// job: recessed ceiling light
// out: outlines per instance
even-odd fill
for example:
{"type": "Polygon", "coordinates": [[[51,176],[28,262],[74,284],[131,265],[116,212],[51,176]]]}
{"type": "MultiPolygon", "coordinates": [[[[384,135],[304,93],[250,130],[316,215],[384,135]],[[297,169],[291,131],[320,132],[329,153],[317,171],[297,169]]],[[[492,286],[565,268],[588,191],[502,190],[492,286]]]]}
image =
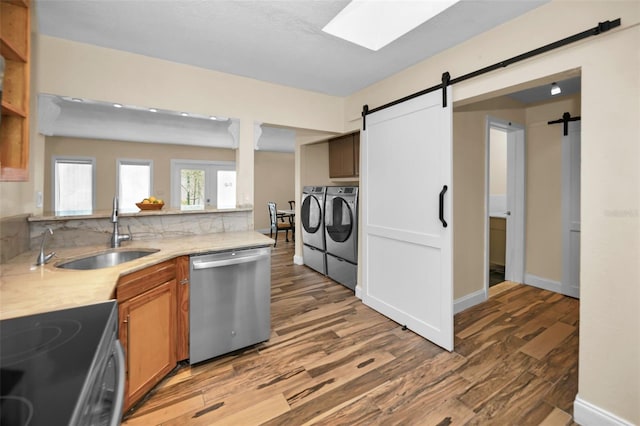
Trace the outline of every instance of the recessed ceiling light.
{"type": "Polygon", "coordinates": [[[551,95],[555,96],[561,93],[561,89],[557,84],[556,82],[553,82],[551,86],[551,95]]]}
{"type": "Polygon", "coordinates": [[[154,113],[158,111],[156,108],[149,108],[150,113],[151,112],[155,112],[154,113]]]}
{"type": "Polygon", "coordinates": [[[83,102],[83,99],[79,98],[72,98],[71,100],[74,102],[83,102]]]}
{"type": "Polygon", "coordinates": [[[460,0],[434,0],[390,1],[353,0],[324,27],[323,31],[374,51],[378,50],[442,12],[460,0]]]}
{"type": "Polygon", "coordinates": [[[209,119],[212,120],[216,120],[219,119],[215,116],[210,116],[209,119]]]}
{"type": "Polygon", "coordinates": [[[113,106],[116,108],[122,108],[123,106],[123,105],[118,103],[114,103],[113,106]]]}
{"type": "Polygon", "coordinates": [[[179,115],[186,117],[187,116],[189,116],[189,114],[185,112],[183,112],[179,115]]]}

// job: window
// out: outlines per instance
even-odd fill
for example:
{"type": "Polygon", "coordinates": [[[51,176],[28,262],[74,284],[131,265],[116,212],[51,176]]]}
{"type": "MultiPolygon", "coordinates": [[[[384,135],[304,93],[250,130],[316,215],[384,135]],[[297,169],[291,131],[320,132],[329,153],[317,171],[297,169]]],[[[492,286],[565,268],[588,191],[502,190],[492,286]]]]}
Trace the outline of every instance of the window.
{"type": "Polygon", "coordinates": [[[236,175],[234,162],[212,162],[192,160],[171,160],[172,180],[171,186],[172,196],[172,206],[181,208],[183,210],[201,210],[207,207],[232,208],[236,206],[236,175]]]}
{"type": "Polygon", "coordinates": [[[138,211],[135,203],[139,202],[153,194],[152,182],[153,182],[153,160],[140,160],[118,159],[117,173],[119,205],[120,210],[125,211],[138,211]]]}
{"type": "Polygon", "coordinates": [[[221,209],[226,208],[236,208],[236,170],[217,170],[217,208],[221,209]]]}
{"type": "Polygon", "coordinates": [[[95,206],[95,158],[65,157],[52,157],[53,164],[52,168],[53,178],[53,209],[56,215],[72,215],[91,214],[95,206]]]}

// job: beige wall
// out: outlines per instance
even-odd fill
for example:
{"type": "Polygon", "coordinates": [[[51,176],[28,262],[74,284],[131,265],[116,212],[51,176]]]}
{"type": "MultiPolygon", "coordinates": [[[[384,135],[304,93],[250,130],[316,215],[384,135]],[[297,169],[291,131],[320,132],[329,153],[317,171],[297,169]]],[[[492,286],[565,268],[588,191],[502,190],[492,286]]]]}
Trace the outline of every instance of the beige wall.
{"type": "MultiPolygon", "coordinates": [[[[632,423],[640,424],[640,409],[637,402],[640,398],[640,276],[640,167],[640,96],[640,4],[636,1],[571,1],[555,0],[361,91],[347,98],[345,120],[350,121],[359,116],[363,103],[372,108],[440,82],[443,71],[449,71],[453,78],[593,27],[603,20],[621,18],[621,28],[455,85],[453,89],[454,102],[479,100],[486,94],[507,93],[515,88],[528,86],[528,82],[546,82],[545,77],[580,69],[582,77],[582,117],[581,284],[580,354],[578,399],[632,423]]],[[[461,223],[457,219],[455,235],[461,223]]],[[[461,295],[456,287],[455,296],[461,295]]]]}
{"type": "Polygon", "coordinates": [[[562,97],[556,101],[537,106],[526,108],[526,242],[525,246],[526,258],[526,273],[545,279],[560,282],[562,278],[562,218],[561,202],[562,170],[561,165],[562,157],[561,144],[563,133],[563,125],[548,125],[548,121],[559,119],[565,111],[574,116],[580,116],[580,96],[562,97]]]}
{"type": "Polygon", "coordinates": [[[117,190],[116,185],[117,159],[140,159],[153,160],[153,191],[155,195],[164,199],[167,204],[170,199],[170,177],[170,159],[182,159],[212,161],[235,161],[235,151],[230,149],[208,148],[167,144],[158,144],[57,137],[47,137],[45,147],[44,178],[44,199],[45,211],[52,211],[52,186],[51,157],[56,156],[75,156],[94,157],[96,161],[96,210],[111,210],[113,197],[117,190]]]}
{"type": "Polygon", "coordinates": [[[454,269],[453,273],[454,287],[454,299],[484,290],[485,256],[485,166],[486,144],[486,120],[488,116],[516,123],[524,123],[525,118],[524,109],[485,110],[461,112],[453,112],[453,192],[454,236],[453,247],[454,269]]]}
{"type": "Polygon", "coordinates": [[[334,184],[329,177],[329,165],[328,142],[319,143],[304,145],[300,147],[301,153],[301,173],[300,178],[301,186],[313,185],[314,186],[329,186],[334,184]]]}
{"type": "Polygon", "coordinates": [[[344,99],[250,79],[134,54],[35,34],[32,43],[32,112],[30,144],[30,181],[25,183],[0,183],[0,218],[20,214],[38,214],[43,211],[35,206],[35,193],[44,189],[44,137],[37,133],[37,106],[35,100],[38,93],[49,93],[142,106],[212,115],[236,117],[240,119],[240,146],[236,153],[238,173],[238,205],[253,204],[254,190],[253,156],[254,140],[253,128],[255,122],[340,133],[344,132],[344,99]]]}
{"type": "Polygon", "coordinates": [[[295,178],[294,153],[288,153],[255,151],[255,167],[254,171],[255,179],[255,193],[254,226],[256,230],[262,230],[269,229],[270,225],[270,221],[267,206],[267,201],[274,201],[279,209],[289,209],[288,200],[295,200],[295,178]]]}
{"type": "MultiPolygon", "coordinates": [[[[463,112],[454,112],[454,217],[456,229],[454,233],[454,298],[459,298],[476,291],[482,290],[484,281],[484,225],[485,178],[486,128],[487,116],[519,124],[525,127],[526,152],[525,159],[526,180],[525,185],[525,273],[547,280],[561,281],[562,275],[561,193],[561,153],[562,125],[550,126],[546,122],[561,117],[566,110],[575,116],[580,114],[580,95],[575,95],[550,102],[519,109],[479,110],[463,112]]],[[[472,104],[464,109],[474,109],[472,104]]]]}
{"type": "MultiPolygon", "coordinates": [[[[505,93],[530,82],[543,82],[548,75],[558,75],[580,69],[582,77],[582,192],[581,293],[579,398],[629,422],[640,424],[640,372],[640,262],[640,149],[638,143],[640,139],[640,57],[640,4],[636,1],[574,1],[554,0],[518,18],[486,32],[344,99],[330,97],[139,56],[46,37],[34,40],[34,94],[39,91],[171,109],[239,117],[248,129],[254,121],[341,132],[355,128],[364,103],[372,108],[439,82],[444,71],[449,71],[453,78],[593,27],[603,20],[622,18],[621,28],[455,85],[452,96],[457,103],[474,101],[490,93],[505,93]]],[[[0,216],[38,212],[33,203],[34,193],[43,187],[44,138],[32,132],[32,181],[25,184],[0,183],[1,207],[0,216]]],[[[253,165],[241,165],[251,168],[242,179],[242,196],[253,200],[253,165]]],[[[241,132],[241,151],[253,153],[253,133],[241,132]]],[[[454,165],[454,184],[459,193],[462,175],[454,165]]],[[[454,140],[454,159],[472,154],[460,151],[454,140]]],[[[456,254],[464,256],[455,236],[456,254]]],[[[297,182],[303,181],[302,170],[297,170],[297,182]]],[[[456,234],[462,232],[458,228],[463,222],[456,220],[456,234]]],[[[474,290],[460,293],[456,282],[456,297],[474,290]]]]}

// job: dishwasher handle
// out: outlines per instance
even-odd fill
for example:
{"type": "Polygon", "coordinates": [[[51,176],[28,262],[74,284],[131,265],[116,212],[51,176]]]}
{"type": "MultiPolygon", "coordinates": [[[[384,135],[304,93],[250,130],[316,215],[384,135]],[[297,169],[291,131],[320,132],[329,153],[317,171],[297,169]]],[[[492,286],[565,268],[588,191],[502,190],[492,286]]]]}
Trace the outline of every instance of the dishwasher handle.
{"type": "Polygon", "coordinates": [[[191,263],[194,270],[214,268],[217,267],[234,265],[252,262],[258,261],[260,259],[269,256],[264,254],[260,254],[258,255],[246,256],[235,258],[231,258],[219,260],[209,261],[201,261],[195,260],[191,263]]]}

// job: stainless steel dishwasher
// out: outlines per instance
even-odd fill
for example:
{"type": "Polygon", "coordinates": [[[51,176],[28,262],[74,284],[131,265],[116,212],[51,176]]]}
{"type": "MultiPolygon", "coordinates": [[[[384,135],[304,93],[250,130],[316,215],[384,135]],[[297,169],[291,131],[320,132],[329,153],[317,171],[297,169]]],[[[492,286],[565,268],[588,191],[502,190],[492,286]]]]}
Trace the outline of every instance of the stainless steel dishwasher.
{"type": "Polygon", "coordinates": [[[190,260],[190,363],[194,364],[253,344],[268,340],[270,336],[271,246],[267,247],[237,250],[201,255],[191,255],[190,260]]]}

